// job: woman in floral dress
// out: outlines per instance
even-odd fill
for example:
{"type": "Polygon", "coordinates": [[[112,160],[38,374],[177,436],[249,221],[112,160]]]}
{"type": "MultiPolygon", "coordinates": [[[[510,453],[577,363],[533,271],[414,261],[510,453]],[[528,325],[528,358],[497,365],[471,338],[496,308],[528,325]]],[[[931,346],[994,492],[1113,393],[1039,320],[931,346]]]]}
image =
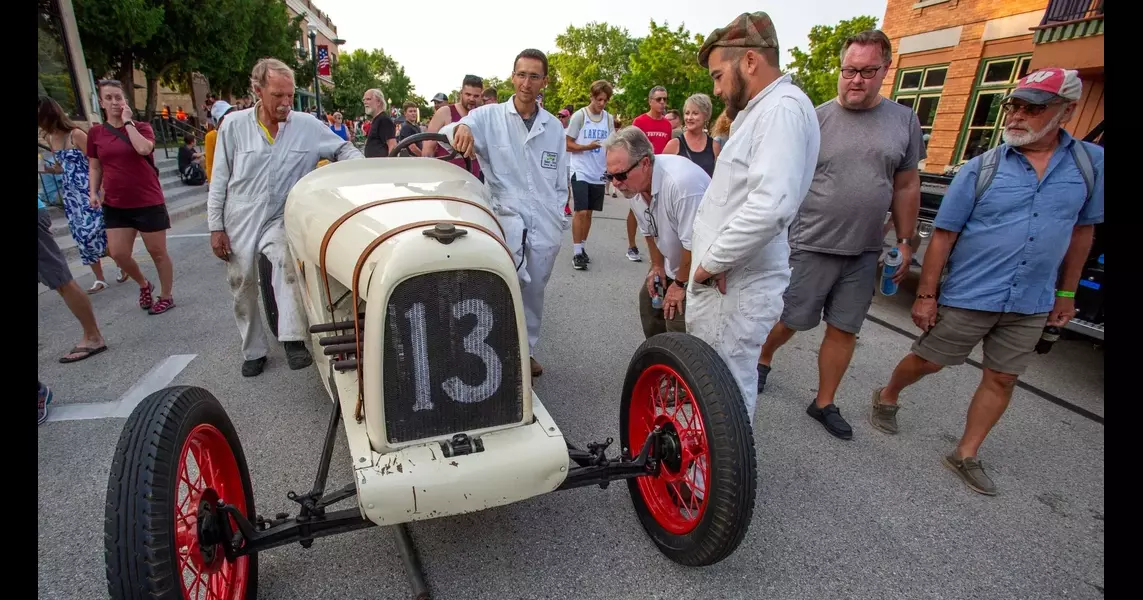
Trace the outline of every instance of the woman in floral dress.
{"type": "Polygon", "coordinates": [[[89,165],[86,153],[87,133],[68,118],[58,103],[49,97],[40,97],[38,109],[38,124],[56,160],[54,171],[62,175],[64,207],[72,237],[76,242],[83,265],[91,267],[96,280],[87,293],[95,293],[107,288],[100,259],[107,254],[107,237],[101,208],[90,207],[89,165]]]}

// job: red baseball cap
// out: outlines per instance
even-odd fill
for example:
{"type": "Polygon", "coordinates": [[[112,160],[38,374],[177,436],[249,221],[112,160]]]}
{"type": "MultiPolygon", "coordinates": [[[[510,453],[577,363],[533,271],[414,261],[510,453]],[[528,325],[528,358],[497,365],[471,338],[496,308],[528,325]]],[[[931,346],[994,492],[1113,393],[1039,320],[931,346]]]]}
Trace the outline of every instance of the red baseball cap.
{"type": "Polygon", "coordinates": [[[1044,68],[1028,74],[1018,82],[1017,86],[1008,97],[1020,99],[1035,104],[1047,104],[1054,101],[1062,100],[1070,102],[1078,101],[1082,94],[1082,84],[1077,71],[1058,68],[1044,68]]]}

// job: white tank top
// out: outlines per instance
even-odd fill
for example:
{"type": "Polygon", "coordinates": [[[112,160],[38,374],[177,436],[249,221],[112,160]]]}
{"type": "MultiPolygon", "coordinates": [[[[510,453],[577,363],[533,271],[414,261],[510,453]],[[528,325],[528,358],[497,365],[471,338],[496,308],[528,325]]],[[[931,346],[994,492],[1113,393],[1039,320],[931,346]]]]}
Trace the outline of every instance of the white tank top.
{"type": "MultiPolygon", "coordinates": [[[[577,180],[595,184],[604,184],[603,176],[606,171],[606,156],[603,148],[599,147],[589,151],[570,153],[570,166],[577,180]]],[[[594,122],[590,117],[590,112],[585,108],[580,109],[583,113],[583,124],[575,140],[576,144],[585,145],[598,140],[601,144],[611,133],[610,116],[605,110],[600,117],[599,122],[594,122]]]]}

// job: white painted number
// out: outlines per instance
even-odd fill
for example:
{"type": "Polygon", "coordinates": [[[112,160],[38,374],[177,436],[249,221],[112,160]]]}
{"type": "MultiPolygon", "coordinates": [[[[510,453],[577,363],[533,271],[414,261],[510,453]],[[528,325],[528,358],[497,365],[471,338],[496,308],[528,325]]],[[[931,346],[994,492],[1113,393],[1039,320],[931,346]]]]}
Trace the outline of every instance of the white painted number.
{"type": "MultiPolygon", "coordinates": [[[[477,315],[477,326],[463,340],[464,351],[479,358],[485,366],[485,379],[478,385],[467,384],[457,376],[450,377],[441,386],[453,401],[466,404],[478,403],[488,399],[498,391],[502,381],[502,363],[494,349],[485,342],[495,324],[489,307],[483,299],[468,299],[453,304],[452,316],[458,320],[468,315],[477,315]]],[[[432,386],[429,369],[426,316],[424,303],[416,303],[404,314],[411,325],[412,352],[415,398],[414,411],[431,410],[435,407],[431,400],[432,386]]]]}

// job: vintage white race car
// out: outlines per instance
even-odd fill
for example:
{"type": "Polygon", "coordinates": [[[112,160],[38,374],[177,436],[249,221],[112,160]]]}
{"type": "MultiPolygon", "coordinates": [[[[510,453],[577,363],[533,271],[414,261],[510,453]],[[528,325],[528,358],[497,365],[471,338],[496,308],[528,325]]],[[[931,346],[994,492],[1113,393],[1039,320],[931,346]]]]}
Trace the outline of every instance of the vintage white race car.
{"type": "MultiPolygon", "coordinates": [[[[666,556],[684,565],[710,565],[736,550],[752,519],[756,481],[755,449],[741,395],[726,365],[707,344],[687,334],[662,334],[639,344],[630,363],[619,401],[619,451],[607,456],[611,439],[579,449],[568,442],[532,389],[525,322],[515,264],[484,185],[468,171],[450,162],[425,158],[383,158],[334,163],[311,172],[292,189],[285,210],[285,224],[312,336],[316,368],[333,402],[314,485],[310,492],[286,495],[300,506],[298,514],[265,518],[257,513],[245,457],[234,427],[218,401],[202,387],[169,387],[146,398],[128,418],[117,447],[107,489],[106,560],[111,598],[257,598],[257,552],[296,541],[308,548],[316,538],[375,525],[393,526],[415,598],[428,598],[428,590],[405,523],[483,510],[559,490],[626,479],[636,513],[649,536],[666,556]],[[341,490],[325,491],[338,422],[344,425],[355,478],[341,490]],[[354,508],[328,511],[330,505],[355,497],[354,508]]],[[[435,133],[406,138],[392,154],[420,140],[447,141],[435,133]]],[[[275,314],[271,292],[264,290],[269,315],[275,314]]]]}

